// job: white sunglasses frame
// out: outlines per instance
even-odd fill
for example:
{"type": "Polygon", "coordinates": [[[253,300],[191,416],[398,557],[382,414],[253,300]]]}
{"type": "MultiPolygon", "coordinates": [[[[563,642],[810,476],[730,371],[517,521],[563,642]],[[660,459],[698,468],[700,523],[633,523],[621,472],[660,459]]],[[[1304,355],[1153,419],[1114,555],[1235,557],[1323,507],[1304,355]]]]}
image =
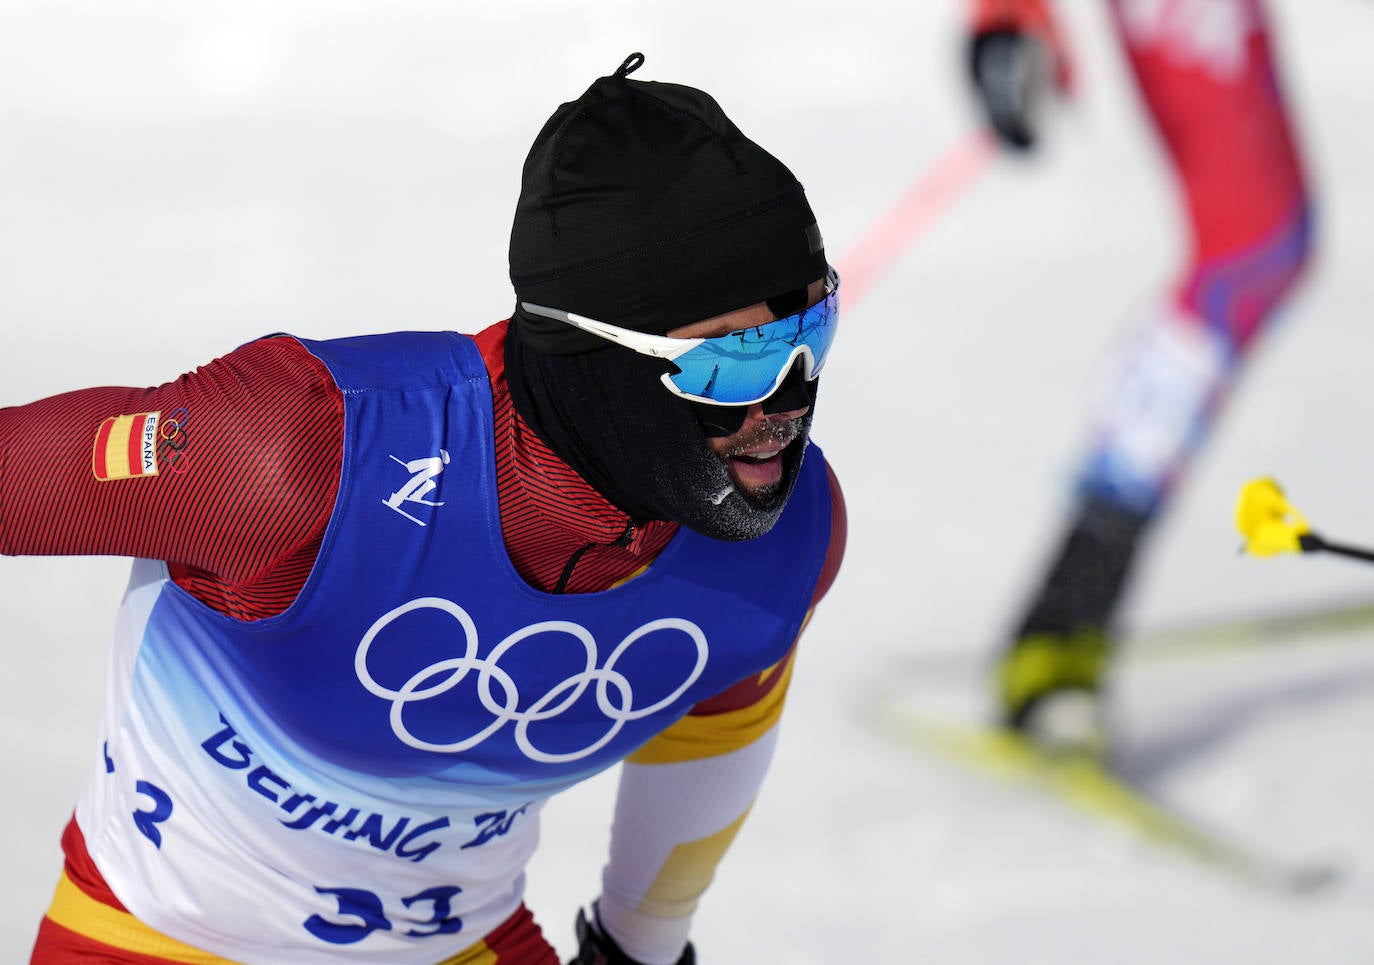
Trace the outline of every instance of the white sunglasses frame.
{"type": "MultiPolygon", "coordinates": [[[[747,326],[718,336],[678,338],[641,332],[616,326],[572,312],[547,307],[528,302],[520,302],[521,308],[530,314],[561,321],[642,355],[671,361],[706,342],[772,323],[767,322],[757,326],[747,326]]],[[[762,402],[775,392],[799,356],[806,360],[806,381],[814,380],[816,360],[809,346],[796,346],[766,393],[758,398],[747,402],[723,402],[685,392],[671,381],[672,374],[666,372],[660,379],[671,393],[686,400],[717,406],[746,406],[762,402]]],[[[822,300],[839,289],[839,275],[832,266],[827,272],[822,300]]]]}

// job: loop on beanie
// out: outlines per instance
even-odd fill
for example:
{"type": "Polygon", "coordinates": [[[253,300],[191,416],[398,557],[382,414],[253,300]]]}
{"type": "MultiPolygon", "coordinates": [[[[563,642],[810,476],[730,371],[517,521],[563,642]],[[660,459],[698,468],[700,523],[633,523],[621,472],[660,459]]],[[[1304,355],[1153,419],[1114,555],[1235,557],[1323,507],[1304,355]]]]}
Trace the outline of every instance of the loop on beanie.
{"type": "Polygon", "coordinates": [[[645,56],[639,52],[633,52],[623,61],[619,68],[615,71],[613,77],[622,78],[638,69],[645,61],[645,56]]]}

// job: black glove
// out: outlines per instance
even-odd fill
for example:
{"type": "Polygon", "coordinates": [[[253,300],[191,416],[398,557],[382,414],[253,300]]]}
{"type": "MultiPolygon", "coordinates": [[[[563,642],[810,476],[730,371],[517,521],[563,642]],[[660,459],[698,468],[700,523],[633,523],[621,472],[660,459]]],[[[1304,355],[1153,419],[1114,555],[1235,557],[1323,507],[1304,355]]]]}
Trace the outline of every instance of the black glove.
{"type": "MultiPolygon", "coordinates": [[[[579,945],[577,956],[567,965],[644,965],[623,952],[615,942],[599,925],[599,921],[589,920],[584,911],[579,909],[575,927],[579,945]]],[[[696,958],[693,946],[689,942],[675,965],[696,965],[696,958]]]]}
{"type": "Polygon", "coordinates": [[[1004,145],[1019,150],[1029,150],[1036,141],[1036,120],[1050,82],[1051,64],[1044,43],[1035,35],[1010,29],[996,29],[976,34],[970,42],[970,69],[976,92],[988,122],[1004,145]]]}

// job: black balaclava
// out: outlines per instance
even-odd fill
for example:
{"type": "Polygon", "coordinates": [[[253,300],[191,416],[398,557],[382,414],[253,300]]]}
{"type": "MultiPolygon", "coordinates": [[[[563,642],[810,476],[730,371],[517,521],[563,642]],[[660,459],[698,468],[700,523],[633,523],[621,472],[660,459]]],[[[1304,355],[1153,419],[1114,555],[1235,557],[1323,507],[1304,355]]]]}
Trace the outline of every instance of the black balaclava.
{"type": "MultiPolygon", "coordinates": [[[[679,85],[628,80],[644,59],[635,53],[612,76],[599,78],[578,100],[561,105],[545,125],[527,157],[511,238],[510,268],[517,301],[562,309],[623,327],[657,333],[761,302],[784,305],[828,270],[820,235],[801,186],[786,167],[743,135],[707,93],[679,85]]],[[[761,503],[736,491],[722,461],[708,448],[707,435],[728,435],[741,425],[744,409],[695,405],[672,395],[659,381],[670,363],[636,354],[558,321],[524,313],[517,306],[505,349],[507,376],[516,410],[542,440],[601,493],[636,520],[668,519],[715,538],[737,540],[760,536],[774,525],[798,477],[811,413],[796,422],[797,441],[785,450],[783,483],[761,503]]],[[[778,411],[814,402],[814,386],[791,377],[765,408],[778,411]]]]}

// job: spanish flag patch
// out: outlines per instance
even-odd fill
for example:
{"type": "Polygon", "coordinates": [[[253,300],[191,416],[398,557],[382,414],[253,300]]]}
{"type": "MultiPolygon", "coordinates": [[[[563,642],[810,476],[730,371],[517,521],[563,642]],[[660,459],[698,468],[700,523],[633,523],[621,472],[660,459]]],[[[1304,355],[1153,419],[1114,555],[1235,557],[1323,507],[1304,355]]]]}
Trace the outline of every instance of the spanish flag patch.
{"type": "Polygon", "coordinates": [[[160,411],[107,418],[100,426],[95,441],[93,455],[93,471],[97,480],[103,481],[154,476],[158,474],[157,454],[160,411]]]}

